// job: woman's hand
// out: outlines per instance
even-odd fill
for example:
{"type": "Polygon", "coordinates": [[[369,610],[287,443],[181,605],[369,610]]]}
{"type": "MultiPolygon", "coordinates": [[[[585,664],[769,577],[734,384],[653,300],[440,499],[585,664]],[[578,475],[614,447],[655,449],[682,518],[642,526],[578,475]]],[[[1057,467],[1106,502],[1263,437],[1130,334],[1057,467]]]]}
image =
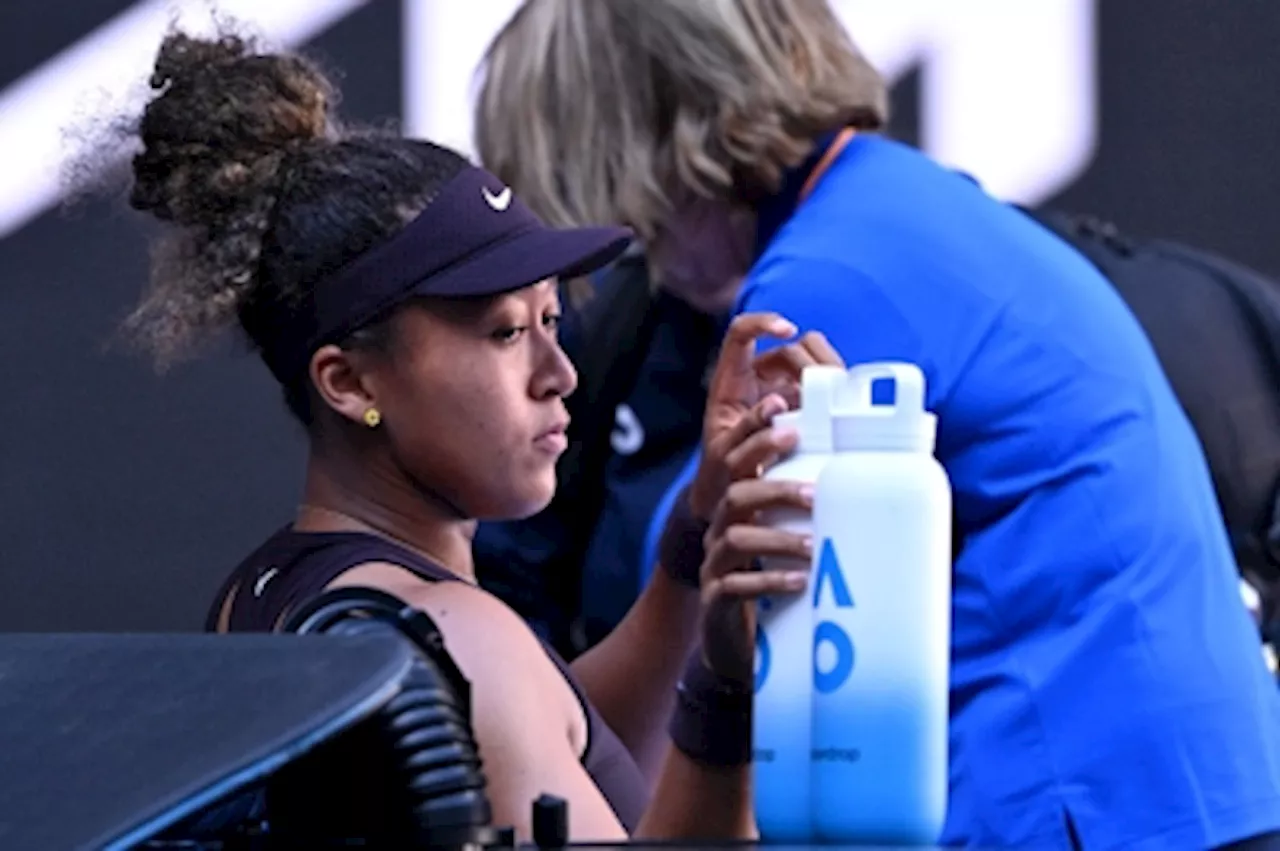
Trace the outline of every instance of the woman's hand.
{"type": "Polygon", "coordinates": [[[705,553],[699,577],[704,609],[702,644],[706,664],[719,675],[746,682],[752,678],[755,625],[754,598],[804,590],[808,572],[756,570],[762,557],[776,556],[809,562],[813,543],[804,537],[758,525],[760,511],[789,507],[812,510],[812,489],[800,483],[762,480],[763,471],[796,446],[795,432],[771,428],[772,417],[798,402],[798,384],[803,367],[818,363],[842,363],[823,335],[812,333],[757,358],[756,343],[760,337],[791,338],[797,333],[794,324],[775,314],[741,314],[730,324],[710,386],[704,423],[703,456],[688,498],[694,515],[710,522],[703,541],[705,553]]]}
{"type": "Polygon", "coordinates": [[[746,683],[752,680],[756,624],[754,600],[762,596],[795,594],[806,589],[808,570],[761,570],[761,558],[776,557],[810,563],[812,552],[812,538],[759,525],[760,512],[784,507],[812,511],[812,486],[795,481],[769,481],[752,476],[731,482],[715,512],[704,542],[706,553],[700,576],[703,607],[702,645],[705,664],[719,676],[746,683]]]}
{"type": "Polygon", "coordinates": [[[704,419],[702,459],[689,491],[689,504],[694,517],[707,522],[732,481],[760,474],[760,470],[795,447],[795,434],[775,434],[768,427],[773,415],[798,405],[800,374],[804,367],[813,364],[843,364],[839,355],[820,332],[809,332],[796,341],[756,357],[756,342],[760,337],[791,338],[798,332],[794,324],[773,313],[747,313],[737,316],[729,326],[710,385],[704,419]]]}
{"type": "Polygon", "coordinates": [[[824,365],[845,366],[843,359],[822,333],[810,330],[795,342],[771,350],[755,359],[753,367],[761,387],[765,392],[776,392],[786,399],[789,410],[800,406],[799,396],[802,370],[809,365],[824,365]]]}

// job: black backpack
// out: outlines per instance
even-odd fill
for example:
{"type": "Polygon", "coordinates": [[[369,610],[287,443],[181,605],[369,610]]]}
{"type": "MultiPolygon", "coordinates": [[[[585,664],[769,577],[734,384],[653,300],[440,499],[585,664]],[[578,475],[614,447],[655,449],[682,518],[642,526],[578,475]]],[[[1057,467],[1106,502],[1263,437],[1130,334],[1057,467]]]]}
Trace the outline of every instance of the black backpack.
{"type": "Polygon", "coordinates": [[[1121,234],[1113,224],[1092,217],[1050,212],[1029,212],[1036,219],[1076,248],[1109,279],[1143,326],[1168,377],[1203,446],[1241,573],[1274,607],[1277,596],[1268,589],[1280,589],[1280,501],[1276,500],[1280,477],[1280,282],[1210,253],[1173,242],[1137,239],[1121,234]]]}

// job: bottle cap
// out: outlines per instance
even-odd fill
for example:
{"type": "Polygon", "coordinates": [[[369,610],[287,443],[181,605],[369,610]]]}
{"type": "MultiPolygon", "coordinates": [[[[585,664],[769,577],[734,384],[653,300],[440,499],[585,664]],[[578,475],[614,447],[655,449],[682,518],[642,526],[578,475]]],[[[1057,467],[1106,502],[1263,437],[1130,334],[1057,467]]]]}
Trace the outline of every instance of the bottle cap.
{"type": "Polygon", "coordinates": [[[810,453],[830,453],[833,447],[832,426],[832,410],[838,389],[846,381],[846,370],[839,366],[811,365],[803,368],[801,375],[800,396],[800,408],[776,415],[772,421],[772,427],[794,429],[798,435],[797,452],[810,453]]]}
{"type": "Polygon", "coordinates": [[[858,451],[892,451],[933,453],[936,440],[936,416],[924,410],[925,380],[923,372],[917,365],[904,362],[880,362],[856,366],[848,371],[848,380],[840,386],[833,404],[832,415],[833,450],[837,452],[858,451]],[[892,404],[875,404],[871,395],[875,381],[888,379],[894,383],[894,400],[892,404]]]}

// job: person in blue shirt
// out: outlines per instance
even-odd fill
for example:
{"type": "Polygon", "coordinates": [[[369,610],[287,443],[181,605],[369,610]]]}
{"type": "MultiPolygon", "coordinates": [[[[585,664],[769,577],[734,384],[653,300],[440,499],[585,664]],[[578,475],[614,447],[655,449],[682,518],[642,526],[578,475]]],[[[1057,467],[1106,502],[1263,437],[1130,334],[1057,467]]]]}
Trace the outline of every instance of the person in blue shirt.
{"type": "MultiPolygon", "coordinates": [[[[957,528],[953,599],[949,811],[942,844],[983,847],[1159,849],[1280,846],[1280,698],[1258,654],[1257,638],[1237,592],[1235,567],[1201,449],[1138,323],[1106,280],[1084,259],[1022,213],[988,196],[978,184],[875,132],[884,125],[885,88],[821,0],[739,0],[735,2],[526,0],[489,49],[480,114],[520,114],[521,121],[489,122],[480,138],[486,162],[556,222],[626,222],[645,238],[657,278],[719,280],[735,290],[737,311],[774,311],[829,338],[847,363],[892,359],[919,363],[928,378],[928,407],[939,415],[937,451],[954,487],[957,528]]],[[[694,474],[686,498],[696,516],[714,487],[694,474]]]]}

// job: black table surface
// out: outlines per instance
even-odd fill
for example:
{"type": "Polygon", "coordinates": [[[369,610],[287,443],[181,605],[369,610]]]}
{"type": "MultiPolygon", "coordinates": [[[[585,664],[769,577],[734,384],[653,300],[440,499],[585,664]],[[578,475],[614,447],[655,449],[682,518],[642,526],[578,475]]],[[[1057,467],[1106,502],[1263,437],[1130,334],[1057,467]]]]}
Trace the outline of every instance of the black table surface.
{"type": "Polygon", "coordinates": [[[0,849],[124,849],[228,794],[257,781],[322,740],[372,714],[396,692],[413,656],[410,646],[392,636],[342,638],[330,636],[157,634],[153,635],[0,635],[0,849]]]}

